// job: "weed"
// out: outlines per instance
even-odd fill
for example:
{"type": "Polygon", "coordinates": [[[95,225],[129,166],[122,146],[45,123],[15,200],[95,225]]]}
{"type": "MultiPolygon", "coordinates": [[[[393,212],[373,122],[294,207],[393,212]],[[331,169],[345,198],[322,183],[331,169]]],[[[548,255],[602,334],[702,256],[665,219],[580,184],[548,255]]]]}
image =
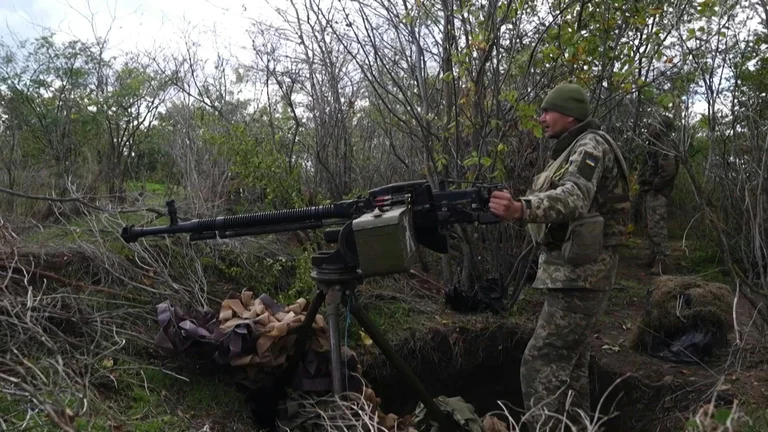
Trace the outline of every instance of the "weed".
{"type": "Polygon", "coordinates": [[[708,404],[701,407],[695,416],[687,421],[685,425],[685,432],[735,431],[752,432],[764,431],[768,430],[768,410],[764,407],[747,406],[741,407],[735,405],[731,407],[723,407],[715,408],[712,404],[708,404]]]}
{"type": "Polygon", "coordinates": [[[293,269],[291,277],[290,286],[285,290],[278,291],[276,295],[278,301],[284,304],[291,304],[300,298],[310,299],[314,290],[316,285],[311,276],[311,257],[312,253],[309,251],[299,251],[293,258],[292,265],[293,269]]]}
{"type": "Polygon", "coordinates": [[[524,319],[529,317],[533,314],[538,314],[546,298],[546,293],[544,290],[531,287],[525,287],[522,292],[516,304],[510,310],[510,317],[517,319],[524,319]]]}
{"type": "Polygon", "coordinates": [[[694,274],[707,281],[728,284],[729,280],[728,274],[723,260],[718,249],[713,245],[702,245],[702,247],[698,247],[684,259],[684,263],[685,267],[694,274]]]}

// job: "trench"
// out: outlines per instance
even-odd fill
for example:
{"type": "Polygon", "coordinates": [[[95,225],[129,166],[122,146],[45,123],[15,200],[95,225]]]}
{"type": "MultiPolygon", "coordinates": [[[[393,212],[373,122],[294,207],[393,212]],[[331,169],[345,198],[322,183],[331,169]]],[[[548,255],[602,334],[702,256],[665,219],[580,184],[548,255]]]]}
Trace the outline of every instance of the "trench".
{"type": "MultiPolygon", "coordinates": [[[[533,330],[507,324],[483,327],[453,327],[414,332],[412,337],[393,343],[394,348],[433,398],[459,396],[472,405],[480,418],[491,412],[501,412],[501,400],[517,423],[522,416],[523,405],[519,371],[522,355],[533,330]]],[[[642,369],[632,371],[632,366],[604,361],[605,357],[593,352],[590,360],[589,371],[591,406],[593,412],[599,411],[601,417],[612,412],[612,417],[602,423],[602,432],[651,432],[684,430],[686,412],[696,409],[698,403],[707,392],[707,388],[694,386],[682,379],[663,380],[654,384],[642,369]]],[[[379,408],[386,414],[392,413],[400,417],[414,412],[419,402],[415,393],[375,346],[371,345],[355,352],[365,379],[381,402],[379,408]]],[[[277,400],[268,393],[247,392],[256,424],[263,428],[273,423],[277,400]]]]}
{"type": "MultiPolygon", "coordinates": [[[[450,331],[434,330],[418,336],[419,340],[394,346],[432,397],[443,395],[449,397],[460,396],[475,407],[476,411],[481,414],[500,409],[497,401],[501,400],[518,409],[524,405],[520,389],[519,369],[522,355],[528,339],[501,329],[481,331],[475,329],[455,328],[450,331]]],[[[363,374],[381,400],[381,411],[404,415],[414,411],[418,403],[417,398],[397,371],[390,366],[384,357],[371,355],[369,363],[362,357],[363,374]]]]}
{"type": "MultiPolygon", "coordinates": [[[[502,410],[498,402],[503,400],[516,422],[520,419],[523,405],[519,371],[522,354],[530,337],[530,331],[510,326],[481,329],[454,328],[421,333],[419,339],[393,345],[431,396],[460,396],[474,407],[480,418],[490,412],[502,410]]],[[[626,377],[607,392],[612,385],[626,373],[600,364],[593,354],[589,365],[591,404],[594,412],[604,395],[600,413],[604,414],[611,409],[616,415],[603,423],[604,432],[679,430],[682,425],[677,408],[687,403],[686,394],[673,386],[658,386],[645,382],[639,376],[626,377]]],[[[400,416],[413,412],[419,402],[404,380],[375,349],[360,356],[364,376],[380,399],[382,411],[400,416]]]]}

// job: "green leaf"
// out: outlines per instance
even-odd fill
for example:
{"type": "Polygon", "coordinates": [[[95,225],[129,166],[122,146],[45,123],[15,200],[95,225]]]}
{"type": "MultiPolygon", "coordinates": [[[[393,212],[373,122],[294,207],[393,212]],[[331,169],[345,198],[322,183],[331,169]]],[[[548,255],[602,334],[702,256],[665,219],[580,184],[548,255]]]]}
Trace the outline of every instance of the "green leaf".
{"type": "Polygon", "coordinates": [[[478,155],[476,151],[472,151],[471,156],[470,156],[463,161],[463,165],[468,166],[473,165],[478,163],[479,159],[478,155]]]}
{"type": "Polygon", "coordinates": [[[541,138],[543,135],[543,129],[541,128],[542,127],[537,125],[532,128],[533,129],[533,133],[536,138],[541,138]]]}
{"type": "Polygon", "coordinates": [[[663,93],[656,100],[658,104],[665,107],[669,107],[673,102],[674,98],[671,94],[667,93],[663,93]]]}
{"type": "Polygon", "coordinates": [[[686,423],[686,431],[690,432],[697,431],[699,430],[697,421],[694,419],[689,419],[686,423]]]}
{"type": "Polygon", "coordinates": [[[731,417],[731,410],[727,408],[720,408],[715,411],[714,417],[718,424],[725,425],[730,417],[731,417]]]}
{"type": "Polygon", "coordinates": [[[474,165],[478,163],[478,157],[476,156],[471,156],[469,157],[463,161],[463,165],[465,166],[469,166],[474,165]]]}

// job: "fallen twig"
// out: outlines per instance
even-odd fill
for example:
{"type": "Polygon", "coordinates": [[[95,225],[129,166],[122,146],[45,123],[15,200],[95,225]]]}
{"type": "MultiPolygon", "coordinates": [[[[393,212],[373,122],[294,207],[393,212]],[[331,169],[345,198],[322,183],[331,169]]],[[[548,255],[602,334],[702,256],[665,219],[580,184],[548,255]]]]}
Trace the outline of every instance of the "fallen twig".
{"type": "MultiPolygon", "coordinates": [[[[82,197],[75,196],[67,197],[53,197],[27,194],[9,189],[0,187],[0,192],[21,198],[63,203],[70,202],[75,202],[95,210],[108,213],[129,213],[146,212],[155,214],[161,216],[167,216],[166,212],[157,208],[149,207],[124,208],[110,209],[98,206],[89,202],[82,197]]],[[[190,219],[179,217],[178,220],[188,220],[190,219]]]]}
{"type": "Polygon", "coordinates": [[[102,287],[84,284],[79,282],[73,281],[52,273],[36,269],[32,269],[18,264],[10,264],[0,262],[0,267],[8,269],[10,273],[15,269],[23,270],[28,273],[67,285],[85,290],[91,290],[101,292],[106,294],[113,295],[138,302],[146,301],[139,297],[102,287]]]}

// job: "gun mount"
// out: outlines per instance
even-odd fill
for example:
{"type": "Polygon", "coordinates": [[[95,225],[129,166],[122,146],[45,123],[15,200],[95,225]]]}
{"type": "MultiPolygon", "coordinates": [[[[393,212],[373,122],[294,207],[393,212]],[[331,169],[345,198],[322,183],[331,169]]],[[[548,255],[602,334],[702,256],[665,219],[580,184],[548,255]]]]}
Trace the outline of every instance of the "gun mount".
{"type": "Polygon", "coordinates": [[[441,254],[448,253],[448,237],[442,228],[454,224],[495,224],[501,221],[487,210],[491,193],[503,186],[496,184],[475,184],[466,189],[447,190],[443,181],[436,192],[425,180],[390,184],[370,190],[366,196],[321,206],[219,217],[179,222],[174,201],[166,202],[170,222],[168,226],[148,227],[124,226],[120,235],[126,243],[133,243],[144,237],[188,233],[190,242],[325,228],[323,235],[326,243],[336,246],[332,249],[319,251],[312,256],[312,278],[318,289],[309,307],[296,342],[296,348],[280,381],[280,385],[286,386],[302,357],[310,336],[311,325],[322,304],[326,304],[326,319],[330,329],[331,347],[332,386],[334,394],[339,395],[345,391],[342,375],[342,361],[339,325],[340,306],[344,305],[388,360],[400,373],[422,402],[431,418],[438,423],[441,431],[455,431],[458,427],[439,408],[413,373],[355,299],[355,288],[366,278],[408,272],[415,261],[416,249],[419,245],[441,254]]]}

